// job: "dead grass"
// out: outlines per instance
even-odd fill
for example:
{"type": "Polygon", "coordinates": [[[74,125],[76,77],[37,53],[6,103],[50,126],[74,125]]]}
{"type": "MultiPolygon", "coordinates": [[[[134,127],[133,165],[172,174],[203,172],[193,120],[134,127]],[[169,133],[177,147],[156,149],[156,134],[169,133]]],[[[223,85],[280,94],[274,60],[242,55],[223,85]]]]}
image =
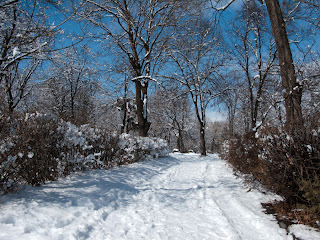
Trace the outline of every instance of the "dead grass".
{"type": "Polygon", "coordinates": [[[304,205],[295,204],[293,205],[283,201],[279,202],[275,202],[263,203],[262,205],[265,210],[265,213],[275,215],[276,218],[278,222],[285,222],[286,225],[289,226],[292,224],[302,224],[307,225],[320,230],[319,217],[312,209],[304,205]]]}

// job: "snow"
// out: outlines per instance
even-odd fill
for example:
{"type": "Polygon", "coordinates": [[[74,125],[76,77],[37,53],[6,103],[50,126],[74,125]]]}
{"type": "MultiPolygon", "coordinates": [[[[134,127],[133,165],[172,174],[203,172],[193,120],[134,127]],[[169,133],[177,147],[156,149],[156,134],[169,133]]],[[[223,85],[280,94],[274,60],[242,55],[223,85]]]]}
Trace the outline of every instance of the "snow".
{"type": "Polygon", "coordinates": [[[131,79],[131,81],[140,81],[142,86],[145,87],[145,82],[141,81],[143,80],[147,80],[145,79],[150,80],[156,82],[158,82],[156,79],[148,75],[144,75],[142,76],[138,76],[131,79]]]}
{"type": "Polygon", "coordinates": [[[148,96],[144,95],[143,100],[143,116],[145,120],[147,117],[147,97],[148,96]]]}
{"type": "Polygon", "coordinates": [[[13,59],[16,55],[20,54],[20,51],[18,47],[14,47],[12,55],[13,59]]]}
{"type": "MultiPolygon", "coordinates": [[[[275,195],[261,193],[255,190],[248,191],[242,180],[234,176],[231,169],[220,159],[215,154],[204,157],[194,154],[183,154],[177,153],[165,158],[149,160],[109,170],[95,170],[78,173],[56,182],[49,183],[41,187],[30,187],[18,194],[7,195],[2,199],[0,221],[0,240],[39,239],[96,239],[211,239],[220,240],[224,239],[269,240],[292,239],[285,230],[280,228],[272,216],[264,214],[260,203],[276,199],[275,195]]],[[[319,239],[315,232],[309,234],[307,239],[319,239]]],[[[297,235],[304,232],[296,226],[297,235]]]]}
{"type": "Polygon", "coordinates": [[[298,239],[315,240],[319,240],[320,238],[320,233],[315,231],[315,229],[304,225],[300,225],[297,224],[293,225],[289,228],[289,232],[294,234],[298,239]]]}

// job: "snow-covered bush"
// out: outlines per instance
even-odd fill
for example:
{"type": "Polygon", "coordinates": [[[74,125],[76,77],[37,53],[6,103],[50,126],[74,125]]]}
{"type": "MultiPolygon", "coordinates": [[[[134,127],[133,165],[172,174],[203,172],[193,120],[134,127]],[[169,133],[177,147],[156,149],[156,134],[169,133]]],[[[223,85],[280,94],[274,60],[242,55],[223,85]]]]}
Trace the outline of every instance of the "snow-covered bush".
{"type": "Polygon", "coordinates": [[[113,165],[116,157],[115,152],[118,151],[118,136],[106,132],[99,129],[92,128],[88,125],[77,126],[69,122],[62,122],[58,126],[57,131],[62,137],[58,143],[58,147],[60,150],[59,160],[60,159],[59,171],[64,174],[68,174],[73,171],[100,168],[107,168],[113,165]]]}
{"type": "Polygon", "coordinates": [[[88,125],[83,125],[78,127],[68,122],[62,122],[58,127],[58,131],[63,138],[59,143],[59,149],[61,149],[60,159],[61,161],[61,167],[65,173],[72,171],[97,168],[108,168],[120,165],[136,162],[145,157],[152,157],[156,158],[168,155],[168,147],[166,142],[162,139],[154,138],[137,137],[126,134],[118,135],[108,133],[100,129],[93,128],[88,125]]]}
{"type": "Polygon", "coordinates": [[[265,185],[284,197],[287,203],[293,208],[304,209],[296,214],[295,218],[299,218],[303,222],[312,225],[320,218],[320,142],[320,129],[318,124],[314,125],[306,122],[306,128],[299,133],[289,135],[285,132],[277,129],[265,129],[265,132],[260,137],[263,147],[261,158],[265,163],[266,167],[264,182],[265,185]]]}
{"type": "Polygon", "coordinates": [[[120,142],[119,142],[121,154],[123,156],[120,160],[119,164],[125,164],[134,162],[138,161],[144,157],[151,157],[156,158],[166,156],[169,154],[169,149],[166,141],[162,139],[157,138],[139,137],[126,134],[122,134],[120,137],[120,142]]]}
{"type": "Polygon", "coordinates": [[[11,128],[9,130],[10,134],[6,137],[1,139],[0,146],[0,152],[1,156],[0,161],[0,172],[1,176],[0,181],[0,188],[4,193],[17,190],[25,184],[38,185],[50,180],[55,180],[59,174],[57,170],[58,162],[58,147],[57,149],[58,136],[55,131],[57,127],[57,122],[53,117],[46,115],[38,114],[28,115],[15,119],[7,118],[7,122],[11,128]]]}
{"type": "Polygon", "coordinates": [[[273,188],[277,190],[279,193],[287,198],[303,198],[300,186],[300,181],[313,181],[315,178],[320,176],[320,135],[319,130],[308,131],[293,135],[289,135],[285,132],[274,128],[262,129],[259,139],[263,148],[261,151],[260,158],[268,164],[269,180],[273,184],[273,188]]]}
{"type": "Polygon", "coordinates": [[[13,191],[17,191],[26,184],[35,185],[39,185],[48,181],[52,181],[76,171],[101,168],[107,169],[116,166],[136,162],[146,157],[159,157],[167,155],[169,152],[167,144],[164,140],[153,138],[134,137],[126,134],[121,135],[113,134],[101,129],[93,128],[88,125],[77,126],[69,122],[61,121],[50,115],[36,113],[34,114],[27,114],[14,119],[6,117],[1,118],[0,126],[6,134],[2,134],[0,140],[0,193],[5,193],[13,191]]]}

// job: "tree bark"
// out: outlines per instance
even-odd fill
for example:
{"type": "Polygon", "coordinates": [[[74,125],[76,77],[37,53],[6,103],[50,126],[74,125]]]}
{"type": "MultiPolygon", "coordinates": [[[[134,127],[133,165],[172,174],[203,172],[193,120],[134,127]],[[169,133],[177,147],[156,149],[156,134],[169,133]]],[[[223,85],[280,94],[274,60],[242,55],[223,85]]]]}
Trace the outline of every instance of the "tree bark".
{"type": "Polygon", "coordinates": [[[137,117],[138,119],[138,130],[139,136],[146,137],[148,136],[148,132],[151,124],[148,120],[147,115],[148,114],[144,114],[144,111],[147,111],[144,101],[144,98],[147,97],[147,84],[146,86],[142,86],[141,82],[138,80],[135,81],[136,95],[137,117]]]}
{"type": "Polygon", "coordinates": [[[284,94],[286,114],[286,122],[285,127],[288,133],[292,133],[300,131],[304,128],[304,124],[301,106],[302,90],[302,86],[298,83],[296,78],[292,55],[287,35],[286,28],[283,16],[280,5],[278,0],[265,0],[267,7],[277,48],[283,89],[284,89],[284,94]]]}
{"type": "Polygon", "coordinates": [[[180,127],[179,127],[178,131],[177,144],[178,148],[181,153],[184,153],[185,151],[183,137],[182,131],[180,127]]]}
{"type": "Polygon", "coordinates": [[[205,135],[205,128],[204,123],[203,125],[200,121],[200,152],[201,156],[206,156],[206,150],[205,135]]]}

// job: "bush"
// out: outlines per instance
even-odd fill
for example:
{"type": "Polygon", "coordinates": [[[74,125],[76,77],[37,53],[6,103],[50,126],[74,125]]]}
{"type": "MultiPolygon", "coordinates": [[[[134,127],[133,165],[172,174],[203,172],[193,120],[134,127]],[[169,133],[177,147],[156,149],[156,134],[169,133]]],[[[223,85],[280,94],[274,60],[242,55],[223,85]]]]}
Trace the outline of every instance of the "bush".
{"type": "Polygon", "coordinates": [[[113,163],[117,157],[119,137],[102,130],[93,128],[88,125],[83,125],[78,127],[71,123],[62,121],[58,126],[57,131],[61,137],[58,144],[60,152],[59,156],[60,162],[59,170],[63,175],[67,175],[71,172],[76,171],[89,169],[108,168],[115,165],[113,163]]]}
{"type": "Polygon", "coordinates": [[[251,178],[260,182],[268,189],[284,197],[286,204],[304,209],[308,214],[308,218],[316,219],[320,220],[320,137],[318,125],[308,126],[306,131],[297,132],[294,134],[289,134],[274,127],[270,126],[262,128],[256,136],[245,135],[229,140],[224,148],[228,150],[222,157],[228,160],[235,170],[246,174],[250,174],[251,178]]]}
{"type": "Polygon", "coordinates": [[[242,136],[238,135],[235,136],[231,139],[224,143],[224,145],[220,154],[222,158],[227,160],[233,166],[234,170],[247,174],[255,174],[257,179],[259,179],[258,175],[261,171],[261,164],[259,158],[258,159],[259,153],[259,144],[255,136],[251,133],[247,133],[242,136]]]}
{"type": "Polygon", "coordinates": [[[278,193],[285,197],[287,201],[298,202],[309,202],[304,196],[305,190],[301,187],[307,182],[312,182],[320,176],[320,141],[318,132],[308,131],[304,134],[289,135],[274,129],[271,131],[267,130],[264,134],[262,139],[263,147],[264,161],[267,162],[268,174],[271,179],[271,183],[275,188],[278,193]]]}
{"type": "MultiPolygon", "coordinates": [[[[308,202],[304,204],[298,204],[298,207],[308,213],[308,220],[306,220],[310,223],[314,223],[317,222],[320,218],[320,183],[319,176],[316,176],[315,179],[311,180],[301,180],[299,183],[300,190],[303,194],[302,193],[303,198],[308,202]]],[[[314,225],[319,228],[319,223],[318,226],[314,225]]]]}
{"type": "Polygon", "coordinates": [[[120,155],[123,156],[121,160],[120,158],[119,165],[121,165],[136,162],[143,158],[148,157],[156,158],[166,156],[168,155],[170,151],[166,141],[158,138],[141,137],[133,136],[126,134],[122,134],[120,137],[120,155]]]}
{"type": "Polygon", "coordinates": [[[164,140],[153,138],[134,137],[126,134],[120,136],[118,135],[109,133],[101,129],[92,128],[88,125],[83,125],[78,127],[68,122],[60,121],[53,116],[37,113],[13,118],[2,116],[0,124],[1,129],[0,140],[0,193],[4,194],[10,192],[18,191],[24,186],[28,184],[36,186],[40,185],[48,181],[54,181],[75,171],[102,168],[107,169],[112,167],[136,162],[148,156],[157,157],[167,155],[169,152],[167,144],[164,140]]]}
{"type": "Polygon", "coordinates": [[[55,131],[57,124],[56,119],[43,115],[26,115],[25,118],[20,118],[12,120],[8,117],[7,121],[7,125],[11,127],[9,135],[1,141],[1,148],[0,171],[1,175],[0,182],[0,188],[5,193],[11,191],[17,190],[22,186],[26,184],[35,185],[39,185],[47,181],[51,181],[57,179],[58,175],[57,167],[58,163],[58,150],[56,146],[58,139],[55,131]]]}
{"type": "Polygon", "coordinates": [[[269,185],[273,184],[280,195],[284,196],[286,204],[291,208],[300,210],[295,212],[294,217],[298,220],[315,227],[319,227],[316,222],[320,220],[320,184],[319,180],[320,176],[320,130],[318,121],[307,121],[306,128],[289,135],[282,131],[275,129],[264,129],[263,137],[264,151],[266,158],[270,160],[268,167],[269,171],[268,176],[271,180],[269,185]]]}

